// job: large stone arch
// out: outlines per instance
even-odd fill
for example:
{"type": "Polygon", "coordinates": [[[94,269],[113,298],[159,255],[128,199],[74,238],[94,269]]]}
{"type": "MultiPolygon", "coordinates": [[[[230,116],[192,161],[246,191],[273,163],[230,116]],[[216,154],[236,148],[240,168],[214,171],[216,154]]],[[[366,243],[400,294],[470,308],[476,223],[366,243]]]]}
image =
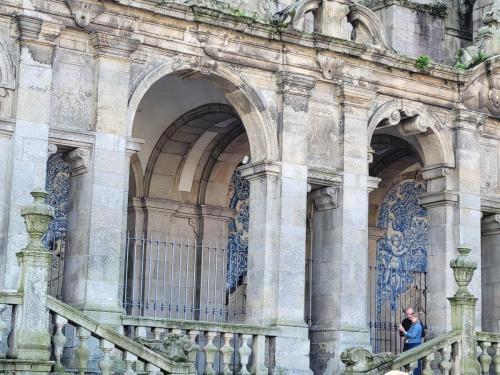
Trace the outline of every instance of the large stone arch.
{"type": "Polygon", "coordinates": [[[386,126],[397,126],[400,132],[404,136],[415,136],[420,148],[418,151],[421,159],[424,163],[424,167],[435,166],[439,165],[454,168],[455,166],[455,158],[453,148],[452,141],[449,135],[445,130],[444,126],[437,117],[427,109],[425,105],[401,99],[395,99],[381,105],[373,114],[370,119],[368,125],[368,143],[370,145],[375,129],[381,125],[386,126]]]}
{"type": "Polygon", "coordinates": [[[168,75],[180,75],[184,76],[197,74],[217,85],[223,92],[227,100],[235,109],[242,121],[249,139],[252,159],[253,161],[272,160],[277,160],[279,152],[275,121],[255,89],[248,84],[243,77],[230,67],[223,63],[197,57],[195,58],[186,58],[182,60],[177,59],[165,62],[155,68],[143,77],[133,91],[129,99],[127,128],[129,137],[132,133],[135,114],[141,100],[154,83],[168,75]]]}

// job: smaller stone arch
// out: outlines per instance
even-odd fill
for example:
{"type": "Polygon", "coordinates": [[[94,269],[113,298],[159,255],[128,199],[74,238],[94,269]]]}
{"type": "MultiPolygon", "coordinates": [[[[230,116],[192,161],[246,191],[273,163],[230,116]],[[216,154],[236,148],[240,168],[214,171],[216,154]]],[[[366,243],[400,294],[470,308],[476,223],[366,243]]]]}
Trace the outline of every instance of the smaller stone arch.
{"type": "Polygon", "coordinates": [[[10,56],[6,48],[4,43],[0,39],[0,88],[15,90],[15,72],[14,65],[10,56]]]}
{"type": "Polygon", "coordinates": [[[421,149],[421,155],[420,156],[426,167],[438,165],[453,168],[455,167],[455,159],[452,142],[448,133],[444,130],[444,126],[436,116],[428,110],[425,105],[401,99],[394,99],[382,105],[374,112],[369,121],[368,126],[368,143],[370,145],[375,129],[385,127],[396,126],[403,137],[411,136],[415,136],[421,149]]]}
{"type": "Polygon", "coordinates": [[[358,43],[367,44],[380,47],[389,51],[393,51],[386,33],[385,28],[380,19],[372,10],[358,3],[353,3],[349,5],[350,11],[348,15],[348,20],[353,26],[353,33],[352,38],[354,42],[358,43]]]}
{"type": "Polygon", "coordinates": [[[152,85],[165,76],[172,74],[183,76],[193,76],[197,74],[220,87],[228,101],[235,109],[243,123],[249,139],[252,157],[252,161],[277,160],[279,152],[275,120],[254,88],[238,73],[224,63],[205,58],[193,57],[183,57],[167,61],[156,67],[142,78],[133,91],[129,99],[128,124],[128,134],[131,136],[135,114],[141,100],[152,85]]]}
{"type": "Polygon", "coordinates": [[[142,167],[139,159],[137,154],[131,155],[130,164],[131,173],[130,180],[131,178],[130,185],[134,188],[133,192],[129,191],[129,195],[136,197],[144,197],[144,176],[142,167]]]}

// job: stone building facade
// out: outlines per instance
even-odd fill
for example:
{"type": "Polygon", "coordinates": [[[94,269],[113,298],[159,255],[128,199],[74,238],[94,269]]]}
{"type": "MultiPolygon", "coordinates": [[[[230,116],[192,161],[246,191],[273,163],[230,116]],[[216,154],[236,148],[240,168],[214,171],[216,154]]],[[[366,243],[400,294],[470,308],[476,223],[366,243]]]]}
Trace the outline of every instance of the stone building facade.
{"type": "Polygon", "coordinates": [[[15,289],[19,270],[15,254],[28,240],[20,213],[34,187],[45,187],[57,214],[45,243],[53,249],[64,240],[64,265],[57,297],[104,323],[118,327],[123,313],[165,318],[211,320],[276,327],[280,332],[275,341],[275,369],[291,373],[339,374],[341,351],[348,346],[398,350],[392,324],[401,318],[401,309],[411,304],[424,313],[429,336],[441,334],[452,326],[448,298],[456,290],[449,264],[459,246],[468,245],[481,267],[470,288],[481,301],[476,320],[485,330],[496,332],[500,329],[499,285],[500,251],[499,139],[500,131],[498,32],[500,4],[477,0],[476,4],[460,0],[446,4],[399,1],[361,3],[341,0],[255,0],[227,1],[205,0],[2,0],[0,7],[0,286],[7,290],[15,289]],[[458,66],[453,66],[458,49],[463,48],[458,66]]]}

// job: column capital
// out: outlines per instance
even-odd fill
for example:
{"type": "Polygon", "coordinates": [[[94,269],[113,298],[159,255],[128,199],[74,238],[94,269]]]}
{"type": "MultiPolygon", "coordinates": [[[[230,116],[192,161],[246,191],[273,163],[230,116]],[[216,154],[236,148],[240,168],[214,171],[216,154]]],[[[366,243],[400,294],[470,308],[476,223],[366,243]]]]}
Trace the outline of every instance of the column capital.
{"type": "Polygon", "coordinates": [[[481,231],[483,235],[495,235],[500,234],[500,214],[494,214],[492,215],[484,216],[481,221],[481,231]]]}
{"type": "Polygon", "coordinates": [[[262,178],[277,178],[281,172],[281,164],[277,162],[267,161],[261,161],[259,162],[253,163],[242,166],[237,169],[240,171],[242,177],[250,181],[262,178]]]}
{"type": "Polygon", "coordinates": [[[130,157],[138,153],[145,142],[144,140],[135,138],[127,138],[126,145],[126,152],[128,157],[130,157]]]}
{"type": "Polygon", "coordinates": [[[332,187],[327,187],[320,189],[314,190],[316,191],[311,192],[311,197],[314,202],[316,208],[320,211],[324,211],[338,208],[338,198],[339,188],[331,186],[332,187]]]}
{"type": "Polygon", "coordinates": [[[313,77],[307,76],[295,73],[284,71],[278,71],[277,74],[277,85],[278,89],[277,92],[287,94],[301,96],[309,98],[311,95],[311,91],[315,86],[317,80],[313,77]]]}
{"type": "Polygon", "coordinates": [[[343,85],[341,93],[341,101],[344,106],[352,106],[361,109],[369,109],[371,103],[375,96],[375,92],[362,87],[347,85],[343,85]]]}
{"type": "Polygon", "coordinates": [[[95,56],[99,57],[103,56],[120,59],[129,59],[132,53],[136,51],[140,43],[138,39],[126,38],[117,36],[101,32],[94,32],[91,36],[90,40],[95,52],[95,56]]]}
{"type": "Polygon", "coordinates": [[[367,184],[367,188],[368,192],[370,192],[376,189],[381,181],[382,181],[382,179],[377,177],[369,176],[368,179],[367,184]]]}
{"type": "Polygon", "coordinates": [[[435,193],[426,193],[420,196],[418,200],[420,205],[427,209],[430,208],[442,206],[449,206],[453,207],[457,204],[458,200],[458,194],[454,192],[448,191],[442,191],[435,193]]]}

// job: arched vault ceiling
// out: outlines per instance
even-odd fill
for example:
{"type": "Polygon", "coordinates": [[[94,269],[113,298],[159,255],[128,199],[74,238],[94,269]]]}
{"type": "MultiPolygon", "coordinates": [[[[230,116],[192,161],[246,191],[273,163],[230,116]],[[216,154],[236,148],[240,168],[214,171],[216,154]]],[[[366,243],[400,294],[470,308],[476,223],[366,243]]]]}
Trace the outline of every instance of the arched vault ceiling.
{"type": "Polygon", "coordinates": [[[223,93],[209,82],[205,80],[188,80],[180,78],[176,76],[170,75],[163,78],[154,84],[144,96],[141,101],[134,119],[133,133],[133,137],[141,139],[145,141],[138,156],[143,169],[145,169],[152,152],[158,140],[167,128],[178,118],[185,113],[204,104],[211,103],[219,103],[228,104],[228,103],[223,93]]]}

